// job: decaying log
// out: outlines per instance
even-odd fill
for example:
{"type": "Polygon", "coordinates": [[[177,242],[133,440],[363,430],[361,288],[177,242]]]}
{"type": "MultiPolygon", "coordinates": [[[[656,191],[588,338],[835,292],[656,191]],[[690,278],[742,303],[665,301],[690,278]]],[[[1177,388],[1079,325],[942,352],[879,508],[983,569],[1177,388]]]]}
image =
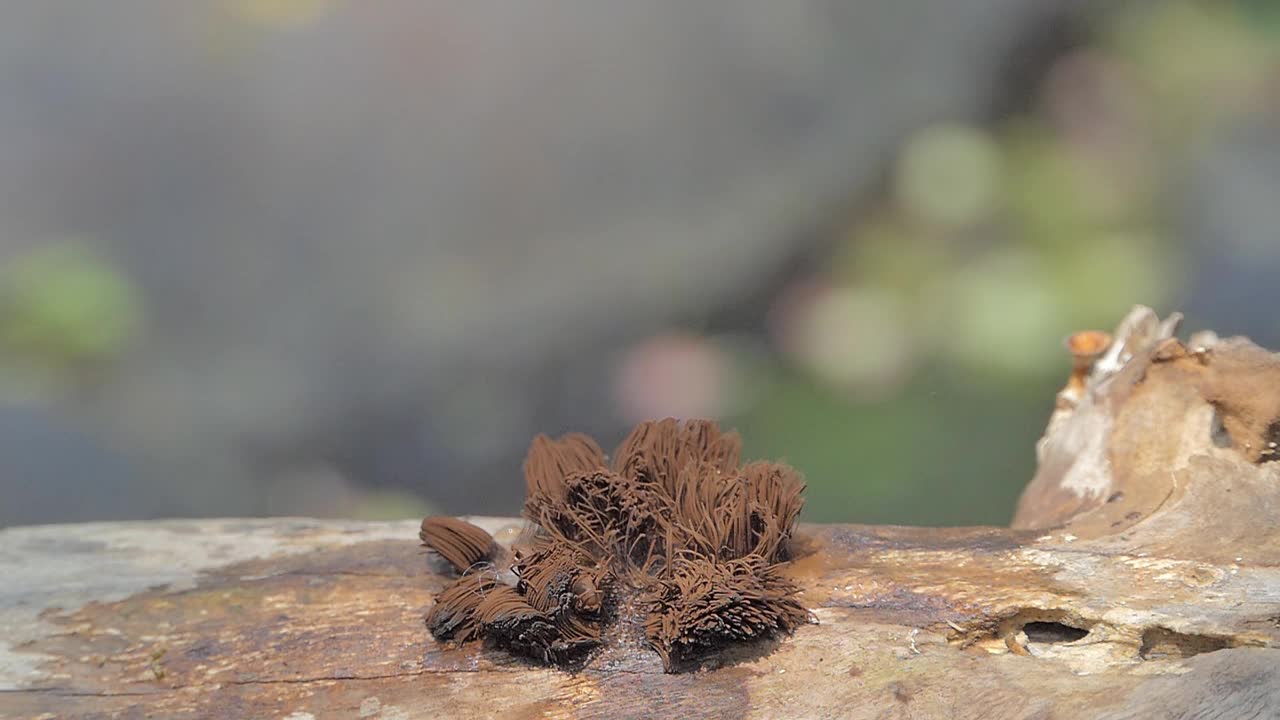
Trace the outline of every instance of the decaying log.
{"type": "MultiPolygon", "coordinates": [[[[828,718],[1259,718],[1280,716],[1280,466],[1275,449],[1280,431],[1280,360],[1243,340],[1196,336],[1185,345],[1172,338],[1176,326],[1139,307],[1109,342],[1080,338],[1077,371],[1062,393],[1039,452],[1040,468],[1020,502],[1013,529],[801,525],[797,559],[787,569],[819,623],[800,627],[793,635],[707,657],[696,671],[666,674],[657,655],[643,648],[599,653],[577,672],[547,668],[474,643],[453,648],[433,641],[422,621],[452,570],[418,546],[418,523],[355,523],[290,519],[177,521],[10,528],[0,535],[0,717],[534,718],[719,717],[828,718]]],[[[514,519],[471,518],[506,545],[522,530],[514,519]]]]}

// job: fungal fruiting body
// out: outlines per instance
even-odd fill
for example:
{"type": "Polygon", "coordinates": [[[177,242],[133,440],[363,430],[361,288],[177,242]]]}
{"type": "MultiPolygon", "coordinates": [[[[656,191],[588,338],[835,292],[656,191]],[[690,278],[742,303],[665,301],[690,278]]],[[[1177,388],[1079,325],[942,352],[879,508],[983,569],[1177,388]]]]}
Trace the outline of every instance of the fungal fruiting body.
{"type": "Polygon", "coordinates": [[[697,654],[732,643],[787,633],[812,618],[796,599],[798,589],[780,570],[790,558],[790,543],[805,488],[796,470],[771,461],[740,464],[740,440],[736,433],[722,433],[714,422],[666,420],[639,424],[609,459],[593,439],[581,434],[535,438],[524,465],[527,493],[523,513],[532,526],[505,569],[495,561],[493,540],[482,529],[452,518],[426,518],[419,536],[462,574],[440,594],[426,621],[437,640],[467,641],[480,638],[547,662],[569,662],[602,643],[610,628],[639,633],[670,670],[697,654]]]}
{"type": "Polygon", "coordinates": [[[438,516],[424,519],[419,534],[422,544],[433,549],[460,572],[465,572],[471,568],[492,559],[493,539],[486,531],[474,525],[455,518],[438,516]]]}

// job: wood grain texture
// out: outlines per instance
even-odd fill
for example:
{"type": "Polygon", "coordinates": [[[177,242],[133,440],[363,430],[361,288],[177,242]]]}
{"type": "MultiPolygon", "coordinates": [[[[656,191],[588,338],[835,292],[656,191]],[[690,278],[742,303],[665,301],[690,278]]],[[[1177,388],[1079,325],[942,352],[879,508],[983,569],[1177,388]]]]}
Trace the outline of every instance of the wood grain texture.
{"type": "MultiPolygon", "coordinates": [[[[696,671],[667,675],[657,655],[642,647],[609,647],[575,673],[542,667],[474,643],[454,648],[433,641],[422,620],[453,570],[418,547],[418,522],[362,523],[293,519],[176,521],[9,528],[0,535],[0,718],[635,718],[740,717],[763,718],[1269,718],[1280,705],[1280,464],[1272,456],[1280,384],[1275,357],[1241,340],[1182,345],[1145,315],[1136,321],[1150,341],[1129,342],[1123,326],[1115,335],[1125,346],[1061,402],[1040,449],[1042,464],[1019,509],[1018,529],[800,525],[797,558],[786,570],[818,620],[785,637],[706,658],[696,671]]],[[[469,518],[507,546],[522,529],[513,519],[469,518]]]]}
{"type": "MultiPolygon", "coordinates": [[[[279,519],[9,529],[0,534],[4,575],[19,582],[4,595],[0,716],[7,717],[285,717],[564,717],[568,718],[667,717],[1088,717],[1123,708],[1144,683],[1198,671],[1204,658],[1238,657],[1271,687],[1280,687],[1280,567],[1256,547],[1241,561],[1211,562],[1160,552],[1009,530],[826,526],[803,527],[809,554],[792,570],[819,621],[776,643],[717,661],[722,667],[671,676],[649,651],[598,657],[578,674],[543,668],[474,645],[455,650],[433,642],[421,619],[445,581],[415,542],[416,523],[358,524],[279,519]],[[1088,632],[1074,643],[1028,637],[1025,624],[1062,623],[1088,632]],[[156,548],[164,548],[172,565],[154,568],[156,548]],[[111,577],[98,579],[103,562],[111,564],[111,577]]],[[[481,523],[509,539],[517,525],[489,519],[481,523]]]]}

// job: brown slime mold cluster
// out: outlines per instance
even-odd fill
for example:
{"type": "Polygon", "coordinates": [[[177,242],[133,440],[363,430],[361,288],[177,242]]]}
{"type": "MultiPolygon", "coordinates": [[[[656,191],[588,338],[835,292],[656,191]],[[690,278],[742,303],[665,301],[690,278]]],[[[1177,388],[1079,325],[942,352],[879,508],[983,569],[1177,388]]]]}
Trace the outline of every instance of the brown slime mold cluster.
{"type": "Polygon", "coordinates": [[[500,647],[550,663],[572,663],[611,638],[637,634],[660,655],[669,672],[690,657],[734,643],[787,633],[812,618],[796,599],[797,587],[780,572],[789,559],[791,535],[803,502],[804,484],[795,470],[772,461],[740,464],[741,441],[736,433],[722,433],[714,422],[666,420],[639,424],[608,459],[594,440],[582,434],[534,438],[524,466],[527,494],[523,514],[533,524],[507,562],[484,530],[454,518],[432,517],[423,520],[420,538],[459,571],[460,577],[439,594],[426,622],[437,640],[463,642],[483,638],[500,647]]]}

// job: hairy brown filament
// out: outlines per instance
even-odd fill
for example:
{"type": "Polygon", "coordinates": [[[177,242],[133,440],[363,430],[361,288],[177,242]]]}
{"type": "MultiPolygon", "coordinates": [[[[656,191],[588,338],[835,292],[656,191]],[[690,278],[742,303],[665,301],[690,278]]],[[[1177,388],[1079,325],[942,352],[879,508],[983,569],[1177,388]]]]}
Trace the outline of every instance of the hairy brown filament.
{"type": "Polygon", "coordinates": [[[452,517],[435,516],[425,518],[422,522],[419,536],[423,545],[439,554],[460,572],[464,572],[483,562],[491,560],[494,546],[492,538],[487,531],[470,523],[452,517]]]}
{"type": "Polygon", "coordinates": [[[464,576],[445,589],[438,597],[426,619],[429,629],[437,639],[464,642],[478,638],[480,634],[479,606],[499,585],[497,579],[480,574],[470,574],[464,576]]]}
{"type": "Polygon", "coordinates": [[[667,578],[659,582],[660,588],[651,597],[645,629],[651,644],[669,666],[675,661],[707,648],[713,648],[728,642],[756,639],[777,631],[788,632],[809,620],[810,615],[795,599],[796,588],[761,556],[753,555],[726,561],[703,557],[677,559],[667,578]]]}
{"type": "Polygon", "coordinates": [[[561,501],[564,495],[564,479],[571,474],[590,471],[603,465],[604,453],[594,439],[580,433],[572,433],[555,440],[543,435],[536,436],[527,455],[524,467],[527,488],[526,515],[538,516],[541,505],[553,505],[561,501]]]}
{"type": "MultiPolygon", "coordinates": [[[[504,647],[551,663],[602,643],[604,624],[623,621],[610,609],[625,597],[644,610],[643,634],[670,670],[691,656],[729,644],[789,632],[812,618],[796,599],[797,589],[778,569],[790,559],[790,540],[803,503],[804,484],[796,470],[778,463],[755,462],[740,466],[741,442],[736,433],[722,433],[714,422],[665,420],[640,424],[624,439],[609,462],[593,439],[576,433],[553,439],[540,435],[534,439],[524,466],[527,489],[524,515],[534,526],[523,547],[517,547],[506,585],[471,573],[441,594],[427,622],[438,639],[488,637],[504,647]]],[[[435,518],[423,522],[422,540],[463,571],[490,557],[491,540],[435,518]]]]}

